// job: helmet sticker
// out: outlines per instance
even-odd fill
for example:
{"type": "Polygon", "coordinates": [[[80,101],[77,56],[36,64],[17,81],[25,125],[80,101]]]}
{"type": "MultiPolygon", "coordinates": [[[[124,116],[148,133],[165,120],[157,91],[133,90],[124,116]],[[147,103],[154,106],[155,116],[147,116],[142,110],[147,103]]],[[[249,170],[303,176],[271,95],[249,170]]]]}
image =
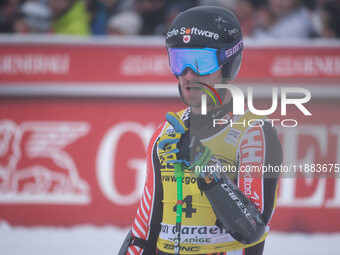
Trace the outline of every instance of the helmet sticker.
{"type": "Polygon", "coordinates": [[[240,40],[235,46],[227,50],[226,51],[225,53],[227,58],[230,57],[235,54],[240,50],[243,48],[243,40],[240,40]]]}
{"type": "Polygon", "coordinates": [[[166,36],[166,40],[167,39],[175,35],[178,35],[178,29],[174,29],[176,28],[172,29],[172,30],[167,32],[166,36]]]}
{"type": "Polygon", "coordinates": [[[191,36],[189,35],[184,35],[183,38],[183,42],[185,43],[189,43],[191,38],[191,36]]]}
{"type": "Polygon", "coordinates": [[[219,38],[219,34],[206,30],[200,29],[196,27],[188,28],[182,27],[180,30],[180,34],[182,35],[184,34],[189,35],[187,34],[202,36],[215,39],[216,40],[220,39],[219,38]]]}
{"type": "MultiPolygon", "coordinates": [[[[216,40],[218,40],[220,36],[219,35],[219,34],[206,30],[200,29],[196,27],[189,28],[183,27],[182,26],[179,30],[175,28],[168,32],[167,31],[166,39],[168,39],[172,37],[173,36],[177,36],[178,34],[183,35],[195,35],[202,36],[215,39],[216,40]]],[[[191,40],[189,38],[189,41],[185,41],[184,37],[183,36],[183,40],[186,44],[187,43],[191,40]]]]}
{"type": "Polygon", "coordinates": [[[223,29],[224,33],[225,31],[226,33],[227,27],[231,25],[232,24],[223,18],[225,17],[219,16],[215,19],[214,25],[217,26],[218,29],[223,29]]]}
{"type": "Polygon", "coordinates": [[[233,29],[228,30],[228,35],[232,35],[237,34],[239,33],[239,29],[235,28],[233,29]]]}

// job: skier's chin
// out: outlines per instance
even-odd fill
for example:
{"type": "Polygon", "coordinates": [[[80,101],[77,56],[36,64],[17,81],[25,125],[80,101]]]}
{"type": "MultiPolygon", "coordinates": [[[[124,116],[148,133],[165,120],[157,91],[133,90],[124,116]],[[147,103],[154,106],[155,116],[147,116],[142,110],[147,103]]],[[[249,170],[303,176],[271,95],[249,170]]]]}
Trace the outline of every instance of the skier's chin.
{"type": "Polygon", "coordinates": [[[188,98],[190,99],[186,100],[187,104],[188,105],[193,108],[200,108],[201,106],[201,98],[197,99],[198,98],[188,98]]]}

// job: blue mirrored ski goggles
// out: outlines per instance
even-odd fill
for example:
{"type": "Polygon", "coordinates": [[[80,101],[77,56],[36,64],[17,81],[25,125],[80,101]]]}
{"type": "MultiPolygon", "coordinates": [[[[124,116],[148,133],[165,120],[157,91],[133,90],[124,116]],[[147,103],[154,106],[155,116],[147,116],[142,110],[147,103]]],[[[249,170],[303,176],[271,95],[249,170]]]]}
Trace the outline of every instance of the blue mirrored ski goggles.
{"type": "Polygon", "coordinates": [[[186,68],[190,68],[199,75],[207,75],[215,72],[220,69],[223,65],[219,65],[216,52],[217,52],[217,49],[211,48],[171,48],[168,50],[169,56],[170,68],[172,72],[176,75],[181,75],[186,68]]]}

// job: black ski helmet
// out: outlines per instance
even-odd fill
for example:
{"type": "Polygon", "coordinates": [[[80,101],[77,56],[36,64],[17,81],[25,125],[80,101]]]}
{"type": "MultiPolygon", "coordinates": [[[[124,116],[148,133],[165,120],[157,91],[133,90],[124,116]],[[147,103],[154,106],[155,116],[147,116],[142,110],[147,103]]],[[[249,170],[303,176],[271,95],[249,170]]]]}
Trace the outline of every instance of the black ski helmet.
{"type": "Polygon", "coordinates": [[[168,29],[166,36],[166,45],[167,49],[172,48],[202,48],[206,47],[218,49],[216,54],[220,65],[223,65],[222,76],[228,80],[233,80],[238,73],[241,64],[243,47],[242,35],[239,21],[235,15],[229,10],[221,7],[213,6],[202,6],[191,8],[181,13],[173,20],[168,29]]]}

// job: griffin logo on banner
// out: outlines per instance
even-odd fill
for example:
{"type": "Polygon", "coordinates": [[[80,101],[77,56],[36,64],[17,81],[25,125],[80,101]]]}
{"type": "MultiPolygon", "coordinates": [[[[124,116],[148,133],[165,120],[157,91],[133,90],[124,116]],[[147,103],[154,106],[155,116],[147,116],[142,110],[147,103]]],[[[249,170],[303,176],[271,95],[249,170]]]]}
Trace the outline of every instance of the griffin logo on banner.
{"type": "Polygon", "coordinates": [[[87,122],[63,122],[61,121],[47,122],[30,121],[24,122],[19,125],[10,120],[0,120],[0,203],[21,203],[25,202],[46,203],[75,203],[88,204],[90,201],[89,186],[86,181],[80,178],[77,166],[73,158],[65,149],[69,145],[88,133],[90,128],[87,122]]]}

